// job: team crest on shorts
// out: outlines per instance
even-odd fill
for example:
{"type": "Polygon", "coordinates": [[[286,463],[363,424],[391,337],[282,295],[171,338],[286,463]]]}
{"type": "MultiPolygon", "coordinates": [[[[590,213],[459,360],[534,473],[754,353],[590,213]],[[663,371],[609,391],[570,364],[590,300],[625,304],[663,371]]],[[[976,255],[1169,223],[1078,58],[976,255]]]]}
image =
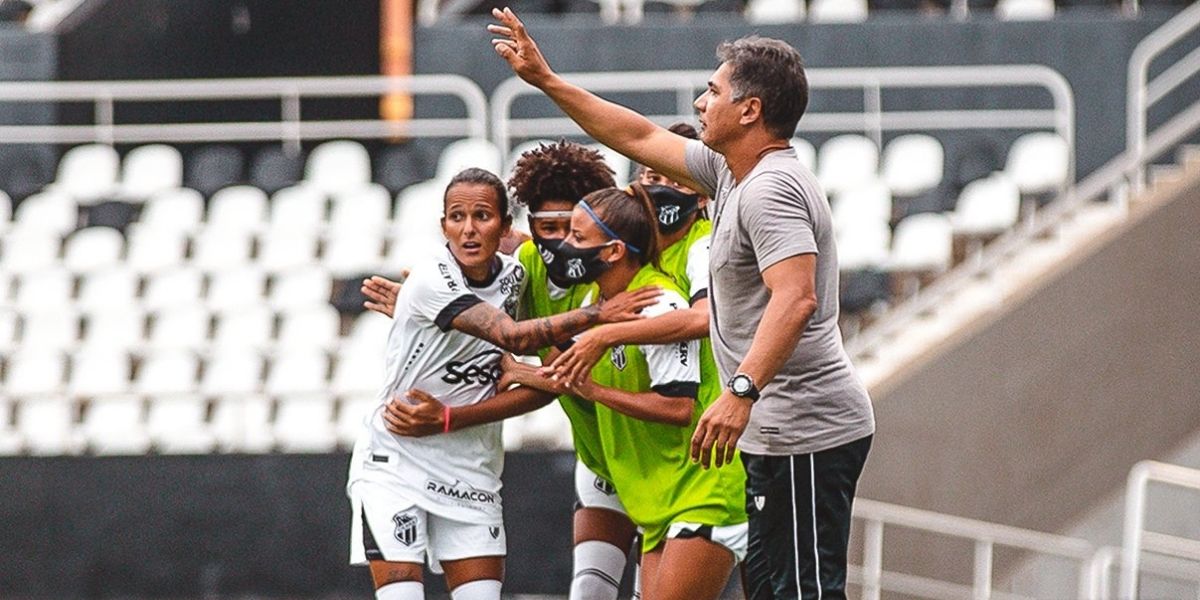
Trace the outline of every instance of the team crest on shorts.
{"type": "Polygon", "coordinates": [[[753,497],[754,504],[757,510],[761,511],[765,505],[765,496],[761,495],[757,495],[753,497]]]}
{"type": "Polygon", "coordinates": [[[489,527],[488,529],[489,533],[493,539],[498,539],[501,530],[500,527],[489,527]]]}
{"type": "Polygon", "coordinates": [[[417,527],[417,517],[407,512],[401,512],[394,515],[393,520],[396,525],[394,535],[397,540],[406,546],[410,546],[416,541],[417,527]]]}
{"type": "Polygon", "coordinates": [[[623,371],[627,364],[627,361],[625,349],[625,345],[619,345],[611,348],[610,355],[611,361],[616,368],[623,371]]]}
{"type": "Polygon", "coordinates": [[[595,489],[608,496],[613,496],[616,492],[615,488],[612,483],[601,477],[597,476],[594,481],[594,485],[595,489]]]}

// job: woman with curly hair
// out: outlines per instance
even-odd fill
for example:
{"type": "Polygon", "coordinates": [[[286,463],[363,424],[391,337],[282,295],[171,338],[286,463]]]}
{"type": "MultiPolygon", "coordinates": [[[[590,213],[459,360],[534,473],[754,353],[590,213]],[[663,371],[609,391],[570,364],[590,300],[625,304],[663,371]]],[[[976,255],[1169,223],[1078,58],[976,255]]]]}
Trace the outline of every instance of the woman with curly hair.
{"type": "MultiPolygon", "coordinates": [[[[531,238],[516,250],[516,258],[525,269],[528,278],[522,303],[527,318],[543,318],[580,308],[585,298],[595,294],[595,283],[573,285],[572,261],[561,253],[560,244],[570,234],[572,213],[579,200],[594,191],[615,186],[613,173],[599,152],[571,142],[561,141],[529,150],[521,155],[508,182],[516,202],[528,207],[531,238]]],[[[577,459],[575,478],[577,501],[574,517],[574,563],[569,600],[615,600],[636,530],[619,499],[604,462],[594,403],[567,395],[557,397],[570,422],[577,459]]],[[[430,435],[497,421],[534,410],[554,399],[548,393],[535,399],[520,395],[498,396],[489,402],[447,408],[432,397],[421,397],[417,405],[393,402],[388,410],[392,417],[390,431],[404,435],[430,435]]],[[[375,278],[365,281],[363,291],[373,300],[367,307],[386,313],[392,287],[375,278]]],[[[657,287],[632,293],[648,304],[658,296],[657,287]]],[[[560,349],[547,346],[537,353],[547,365],[560,349]]]]}

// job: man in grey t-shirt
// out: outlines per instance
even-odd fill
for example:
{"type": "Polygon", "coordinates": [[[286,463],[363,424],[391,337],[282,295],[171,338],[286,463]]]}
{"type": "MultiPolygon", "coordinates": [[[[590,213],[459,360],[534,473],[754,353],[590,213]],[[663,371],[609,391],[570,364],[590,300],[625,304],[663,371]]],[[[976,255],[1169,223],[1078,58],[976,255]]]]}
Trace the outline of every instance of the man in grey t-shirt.
{"type": "Polygon", "coordinates": [[[696,103],[702,127],[700,143],[677,136],[628,109],[606,101],[555,75],[517,17],[509,9],[492,11],[501,24],[489,26],[496,51],[521,78],[540,89],[596,140],[690,188],[706,191],[716,202],[710,256],[710,332],[725,391],[702,415],[692,441],[692,458],[705,466],[729,463],[740,445],[747,476],[746,490],[750,540],[744,569],[748,599],[844,598],[851,505],[875,428],[870,401],[845,354],[838,329],[837,262],[828,203],[811,173],[800,164],[788,143],[807,105],[808,86],[799,52],[784,42],[753,36],[719,46],[717,56],[721,62],[696,103]]]}

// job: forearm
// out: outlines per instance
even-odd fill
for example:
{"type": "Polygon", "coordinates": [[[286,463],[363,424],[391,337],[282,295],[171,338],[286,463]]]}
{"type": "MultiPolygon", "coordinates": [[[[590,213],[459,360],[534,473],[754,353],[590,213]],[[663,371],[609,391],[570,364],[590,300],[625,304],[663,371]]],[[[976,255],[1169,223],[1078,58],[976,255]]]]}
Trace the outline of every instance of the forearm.
{"type": "Polygon", "coordinates": [[[590,335],[596,335],[605,346],[610,347],[622,344],[666,344],[684,342],[709,337],[709,315],[706,309],[699,307],[691,307],[687,309],[671,311],[649,319],[602,325],[590,331],[590,335]]]}
{"type": "Polygon", "coordinates": [[[693,398],[664,396],[656,392],[630,392],[596,384],[592,384],[578,391],[583,398],[606,406],[617,412],[637,419],[682,427],[690,425],[695,402],[693,398]]]}
{"type": "Polygon", "coordinates": [[[471,405],[450,408],[450,429],[457,430],[478,425],[500,421],[508,418],[525,414],[546,405],[554,399],[556,395],[525,387],[518,387],[498,393],[490,399],[471,405]]]}
{"type": "Polygon", "coordinates": [[[529,354],[543,348],[564,342],[599,322],[600,309],[598,304],[551,317],[519,321],[515,321],[502,311],[494,307],[482,303],[469,308],[453,319],[452,326],[458,330],[491,342],[508,351],[517,354],[529,354]]]}
{"type": "Polygon", "coordinates": [[[739,372],[748,374],[761,389],[775,377],[779,370],[791,356],[816,309],[815,300],[801,295],[778,293],[773,293],[765,309],[748,352],[739,367],[739,372]]]}

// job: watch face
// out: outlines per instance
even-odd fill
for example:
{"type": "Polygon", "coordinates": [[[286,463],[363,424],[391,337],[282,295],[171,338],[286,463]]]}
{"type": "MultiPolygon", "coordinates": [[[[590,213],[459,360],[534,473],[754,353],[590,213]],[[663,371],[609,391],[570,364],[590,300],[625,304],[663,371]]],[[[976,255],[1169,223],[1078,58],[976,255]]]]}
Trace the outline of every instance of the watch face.
{"type": "Polygon", "coordinates": [[[731,379],[731,390],[738,394],[743,394],[749,392],[752,384],[747,377],[741,376],[731,379]]]}

